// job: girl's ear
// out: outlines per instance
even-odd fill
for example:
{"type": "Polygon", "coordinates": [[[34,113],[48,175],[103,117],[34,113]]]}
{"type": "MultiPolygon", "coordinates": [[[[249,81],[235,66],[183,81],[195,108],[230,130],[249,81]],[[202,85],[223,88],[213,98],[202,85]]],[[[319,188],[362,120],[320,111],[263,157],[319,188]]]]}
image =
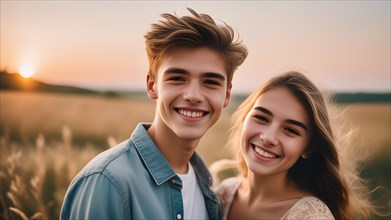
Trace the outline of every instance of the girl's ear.
{"type": "Polygon", "coordinates": [[[306,159],[311,156],[312,153],[308,151],[306,152],[305,152],[300,156],[304,159],[306,159]]]}
{"type": "Polygon", "coordinates": [[[155,82],[152,76],[148,73],[146,78],[147,88],[147,93],[150,99],[155,100],[158,98],[157,94],[155,90],[155,82]]]}

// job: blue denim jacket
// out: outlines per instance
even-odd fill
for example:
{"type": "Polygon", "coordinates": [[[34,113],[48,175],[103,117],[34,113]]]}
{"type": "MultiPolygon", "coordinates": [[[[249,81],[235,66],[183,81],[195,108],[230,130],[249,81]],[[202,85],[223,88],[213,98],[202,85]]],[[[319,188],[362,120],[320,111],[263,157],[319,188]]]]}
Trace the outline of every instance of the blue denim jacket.
{"type": "MultiPolygon", "coordinates": [[[[88,163],[80,172],[71,183],[65,196],[59,219],[174,219],[182,219],[184,215],[181,189],[182,185],[181,180],[175,173],[148,134],[146,129],[151,125],[139,124],[129,139],[110,149],[100,154],[88,163]]],[[[209,188],[212,183],[212,179],[210,174],[200,157],[195,152],[190,161],[194,168],[198,182],[204,197],[209,219],[220,219],[220,213],[219,204],[216,196],[209,188]]]]}

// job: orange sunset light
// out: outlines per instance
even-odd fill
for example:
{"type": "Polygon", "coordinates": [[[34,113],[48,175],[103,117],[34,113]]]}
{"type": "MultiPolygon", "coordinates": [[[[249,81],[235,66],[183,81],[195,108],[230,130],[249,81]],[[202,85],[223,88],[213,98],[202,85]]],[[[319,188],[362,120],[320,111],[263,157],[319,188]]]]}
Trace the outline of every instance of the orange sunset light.
{"type": "Polygon", "coordinates": [[[26,78],[30,78],[34,73],[34,71],[33,67],[29,66],[23,66],[19,69],[19,73],[22,77],[26,78]]]}

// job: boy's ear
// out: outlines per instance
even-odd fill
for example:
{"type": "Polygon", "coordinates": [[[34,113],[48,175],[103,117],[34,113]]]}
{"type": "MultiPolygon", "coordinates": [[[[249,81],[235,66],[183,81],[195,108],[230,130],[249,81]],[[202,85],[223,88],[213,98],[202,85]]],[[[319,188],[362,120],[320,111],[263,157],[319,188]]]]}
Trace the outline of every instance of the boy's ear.
{"type": "Polygon", "coordinates": [[[146,77],[147,88],[147,92],[150,99],[155,100],[158,98],[157,95],[156,91],[155,90],[155,81],[152,76],[151,76],[149,72],[146,77]]]}
{"type": "Polygon", "coordinates": [[[227,87],[226,95],[223,107],[225,107],[223,108],[227,107],[230,102],[231,96],[232,83],[231,82],[228,88],[227,87]]]}

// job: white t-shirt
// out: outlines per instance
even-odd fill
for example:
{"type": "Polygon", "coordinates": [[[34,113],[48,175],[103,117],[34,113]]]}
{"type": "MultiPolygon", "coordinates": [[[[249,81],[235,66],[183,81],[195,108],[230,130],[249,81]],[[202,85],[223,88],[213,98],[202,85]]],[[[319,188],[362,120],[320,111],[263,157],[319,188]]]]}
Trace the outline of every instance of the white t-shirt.
{"type": "Polygon", "coordinates": [[[182,194],[184,209],[184,219],[208,219],[208,215],[206,209],[205,202],[203,196],[196,178],[194,170],[189,162],[189,169],[187,174],[177,174],[182,181],[183,188],[182,189],[182,194]]]}

